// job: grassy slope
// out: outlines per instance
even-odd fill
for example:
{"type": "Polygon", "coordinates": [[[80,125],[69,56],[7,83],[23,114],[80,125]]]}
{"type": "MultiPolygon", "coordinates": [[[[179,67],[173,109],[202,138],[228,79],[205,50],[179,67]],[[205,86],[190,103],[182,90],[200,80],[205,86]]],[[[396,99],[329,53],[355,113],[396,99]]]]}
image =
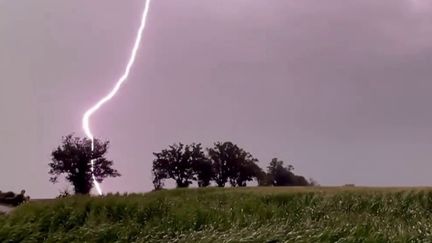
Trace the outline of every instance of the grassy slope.
{"type": "Polygon", "coordinates": [[[409,189],[325,188],[267,188],[221,189],[211,188],[202,190],[176,190],[151,193],[143,195],[111,196],[100,198],[78,197],[52,201],[34,202],[20,207],[9,216],[0,216],[0,242],[6,241],[13,242],[23,241],[32,242],[110,242],[114,241],[123,242],[198,242],[278,242],[282,241],[297,242],[381,242],[404,242],[412,240],[423,240],[432,241],[432,190],[424,188],[409,189]]]}

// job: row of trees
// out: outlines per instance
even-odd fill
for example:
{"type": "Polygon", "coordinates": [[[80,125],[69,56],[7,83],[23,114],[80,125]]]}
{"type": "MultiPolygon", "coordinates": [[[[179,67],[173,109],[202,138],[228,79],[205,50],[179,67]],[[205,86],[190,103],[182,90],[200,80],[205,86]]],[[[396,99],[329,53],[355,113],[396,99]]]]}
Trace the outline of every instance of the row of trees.
{"type": "MultiPolygon", "coordinates": [[[[314,183],[293,173],[293,166],[289,165],[285,167],[283,161],[272,159],[266,173],[257,165],[258,160],[249,153],[230,142],[217,142],[213,147],[204,150],[201,144],[195,144],[185,145],[181,143],[172,145],[158,153],[154,153],[154,158],[152,172],[155,190],[163,189],[166,179],[173,179],[180,188],[188,187],[195,181],[199,187],[208,187],[213,181],[218,187],[223,187],[228,183],[234,187],[245,187],[249,181],[256,180],[260,186],[308,186],[314,183]]],[[[93,151],[90,139],[76,137],[70,135],[63,137],[62,142],[52,153],[52,160],[49,164],[50,182],[56,183],[61,175],[71,183],[76,194],[89,194],[93,186],[93,175],[98,183],[109,177],[119,177],[120,173],[113,167],[113,162],[105,157],[109,147],[109,141],[95,140],[93,151]]]]}
{"type": "Polygon", "coordinates": [[[213,147],[206,149],[206,154],[200,144],[185,145],[181,143],[172,145],[158,153],[154,153],[155,158],[153,162],[153,183],[156,190],[163,188],[165,179],[173,179],[179,188],[187,187],[195,181],[199,187],[207,187],[213,182],[219,187],[223,187],[228,183],[233,187],[246,187],[248,182],[256,180],[259,186],[307,186],[315,184],[314,180],[309,181],[302,176],[293,174],[294,167],[292,165],[284,166],[284,162],[275,158],[273,159],[265,172],[257,165],[258,160],[249,153],[231,142],[216,142],[213,147]]]}

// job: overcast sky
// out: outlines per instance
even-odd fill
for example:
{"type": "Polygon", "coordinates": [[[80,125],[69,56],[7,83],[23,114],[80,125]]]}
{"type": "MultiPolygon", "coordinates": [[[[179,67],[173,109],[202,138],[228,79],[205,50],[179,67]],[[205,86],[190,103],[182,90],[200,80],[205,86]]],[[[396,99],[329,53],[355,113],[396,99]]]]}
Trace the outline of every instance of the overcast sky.
{"type": "MultiPolygon", "coordinates": [[[[427,0],[220,0],[154,0],[140,51],[129,80],[115,99],[96,114],[92,122],[95,136],[111,140],[110,157],[123,176],[103,183],[104,191],[139,192],[152,190],[151,177],[152,152],[158,151],[175,142],[201,142],[207,147],[215,141],[233,141],[256,156],[264,168],[273,156],[292,164],[298,173],[315,179],[323,185],[339,185],[350,183],[361,185],[390,186],[432,185],[432,4],[427,0]]],[[[86,109],[108,92],[124,69],[139,23],[144,0],[65,0],[0,0],[0,190],[27,190],[32,197],[54,197],[65,184],[51,185],[47,175],[51,152],[60,142],[62,136],[73,132],[82,137],[81,118],[86,109]]]]}

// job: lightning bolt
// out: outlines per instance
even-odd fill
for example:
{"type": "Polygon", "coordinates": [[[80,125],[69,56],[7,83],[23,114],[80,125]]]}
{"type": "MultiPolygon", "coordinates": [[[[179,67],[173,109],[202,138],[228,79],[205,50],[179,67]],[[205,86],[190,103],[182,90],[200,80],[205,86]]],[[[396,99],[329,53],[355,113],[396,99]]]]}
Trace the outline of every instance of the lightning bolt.
{"type": "MultiPolygon", "coordinates": [[[[90,120],[93,114],[99,110],[102,106],[113,98],[118,92],[121,87],[128,78],[131,69],[135,61],[137,53],[139,49],[143,33],[145,28],[150,7],[151,0],[146,0],[144,10],[142,16],[141,22],[135,41],[130,57],[123,74],[118,80],[115,85],[113,89],[104,97],[88,110],[84,114],[82,119],[82,123],[83,129],[86,135],[91,141],[91,150],[94,151],[94,136],[91,131],[90,124],[90,120]]],[[[96,179],[94,172],[94,160],[91,160],[91,169],[93,182],[96,189],[100,196],[102,194],[102,190],[100,185],[96,179]]]]}

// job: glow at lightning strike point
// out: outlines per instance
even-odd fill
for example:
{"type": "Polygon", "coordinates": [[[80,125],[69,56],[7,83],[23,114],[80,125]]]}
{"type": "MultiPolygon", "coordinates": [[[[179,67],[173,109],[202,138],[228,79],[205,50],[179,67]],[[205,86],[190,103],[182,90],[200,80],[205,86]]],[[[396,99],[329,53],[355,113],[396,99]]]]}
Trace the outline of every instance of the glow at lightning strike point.
{"type": "MultiPolygon", "coordinates": [[[[83,129],[86,135],[91,141],[91,150],[94,151],[94,136],[91,131],[90,124],[90,119],[92,115],[115,96],[123,84],[127,79],[129,75],[131,69],[135,61],[142,37],[143,32],[145,28],[151,0],[146,0],[141,22],[135,41],[132,51],[131,55],[128,62],[124,73],[119,79],[112,90],[85,113],[83,117],[82,122],[83,129]]],[[[91,169],[93,182],[100,196],[102,194],[102,190],[94,175],[94,160],[91,160],[91,169]]]]}

